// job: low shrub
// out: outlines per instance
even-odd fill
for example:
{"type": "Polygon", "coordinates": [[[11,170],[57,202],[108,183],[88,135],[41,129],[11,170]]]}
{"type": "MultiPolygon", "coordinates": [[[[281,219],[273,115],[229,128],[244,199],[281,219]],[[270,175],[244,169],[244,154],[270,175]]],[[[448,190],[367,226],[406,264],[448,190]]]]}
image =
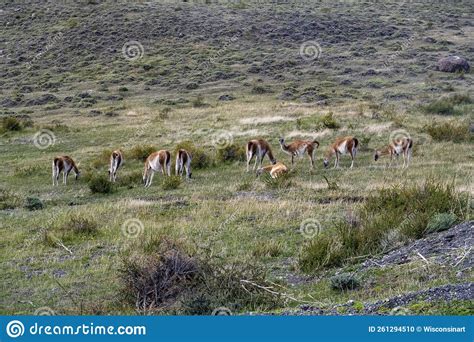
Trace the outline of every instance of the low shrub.
{"type": "Polygon", "coordinates": [[[113,190],[112,184],[109,180],[107,176],[103,175],[92,175],[89,181],[89,187],[92,193],[98,193],[107,194],[112,192],[113,190]]]}
{"type": "Polygon", "coordinates": [[[246,159],[246,155],[245,148],[242,146],[235,144],[231,144],[221,148],[217,149],[216,155],[216,159],[220,162],[241,161],[245,161],[246,159]]]}
{"type": "Polygon", "coordinates": [[[472,136],[470,133],[470,128],[468,123],[445,122],[443,123],[434,122],[424,127],[426,132],[436,141],[449,141],[457,143],[472,140],[472,136]]]}
{"type": "Polygon", "coordinates": [[[325,115],[321,117],[320,121],[322,125],[326,128],[332,129],[336,129],[340,128],[340,124],[334,119],[333,114],[334,113],[330,112],[325,115]]]}
{"type": "Polygon", "coordinates": [[[178,143],[175,149],[174,156],[179,149],[184,149],[190,153],[192,157],[191,165],[192,169],[203,169],[208,167],[212,165],[212,159],[209,154],[204,151],[204,149],[195,146],[192,142],[188,141],[185,141],[178,143]]]}
{"type": "Polygon", "coordinates": [[[9,190],[0,188],[0,210],[11,209],[13,209],[21,206],[22,204],[22,200],[19,195],[9,190]]]}
{"type": "Polygon", "coordinates": [[[281,298],[263,289],[271,289],[272,285],[265,279],[265,273],[258,268],[243,263],[224,266],[218,265],[213,257],[201,257],[189,255],[180,244],[165,239],[161,239],[153,244],[154,248],[150,251],[150,244],[146,244],[148,251],[146,255],[136,252],[132,255],[125,257],[120,272],[120,278],[123,285],[123,298],[137,309],[143,312],[153,313],[165,309],[169,312],[189,315],[204,314],[210,315],[214,309],[224,306],[232,310],[275,309],[281,302],[281,298]]]}
{"type": "Polygon", "coordinates": [[[408,240],[421,238],[428,233],[427,226],[434,216],[439,213],[452,213],[457,217],[464,217],[463,210],[466,206],[467,198],[455,192],[453,185],[440,183],[428,179],[423,185],[401,186],[379,190],[370,196],[362,206],[355,212],[357,220],[340,220],[334,223],[333,229],[326,230],[303,247],[299,257],[299,266],[305,272],[312,272],[319,269],[337,266],[356,261],[360,261],[370,255],[386,252],[388,248],[393,248],[394,244],[387,244],[387,240],[391,240],[395,237],[400,239],[402,243],[408,240]]]}
{"type": "Polygon", "coordinates": [[[39,198],[33,197],[27,197],[26,199],[25,208],[32,211],[35,210],[40,210],[44,208],[44,204],[43,203],[39,198]]]}
{"type": "Polygon", "coordinates": [[[91,161],[90,166],[95,169],[99,169],[105,166],[109,167],[110,157],[112,150],[107,149],[102,151],[91,161]]]}
{"type": "Polygon", "coordinates": [[[454,95],[436,100],[429,104],[423,107],[423,108],[426,113],[444,115],[456,115],[463,114],[463,111],[458,106],[468,104],[474,103],[473,102],[469,95],[465,94],[454,94],[454,95]]]}
{"type": "Polygon", "coordinates": [[[98,224],[94,219],[85,217],[81,215],[73,214],[67,218],[67,222],[60,228],[64,232],[70,232],[77,235],[92,235],[98,233],[98,224]]]}
{"type": "Polygon", "coordinates": [[[167,176],[162,178],[161,187],[162,185],[163,190],[172,190],[176,189],[181,185],[182,181],[182,180],[180,176],[172,175],[171,176],[167,176]]]}
{"type": "Polygon", "coordinates": [[[150,154],[157,151],[157,149],[155,146],[142,144],[144,145],[136,145],[127,153],[126,158],[129,159],[134,159],[139,160],[144,162],[150,154]]]}
{"type": "Polygon", "coordinates": [[[137,170],[138,171],[126,172],[120,172],[119,170],[119,173],[117,177],[117,185],[120,186],[124,186],[129,188],[133,188],[136,185],[141,185],[143,181],[142,176],[143,178],[143,171],[137,170]]]}
{"type": "Polygon", "coordinates": [[[438,213],[433,216],[429,221],[426,228],[427,233],[438,232],[446,230],[452,227],[457,221],[457,217],[455,214],[449,213],[438,213]]]}
{"type": "Polygon", "coordinates": [[[204,102],[204,99],[202,95],[198,95],[194,100],[193,98],[192,105],[195,109],[196,108],[206,107],[208,104],[204,102]]]}
{"type": "Polygon", "coordinates": [[[343,273],[331,277],[330,280],[331,288],[338,291],[353,290],[359,287],[360,285],[359,281],[354,275],[347,273],[343,273]]]}

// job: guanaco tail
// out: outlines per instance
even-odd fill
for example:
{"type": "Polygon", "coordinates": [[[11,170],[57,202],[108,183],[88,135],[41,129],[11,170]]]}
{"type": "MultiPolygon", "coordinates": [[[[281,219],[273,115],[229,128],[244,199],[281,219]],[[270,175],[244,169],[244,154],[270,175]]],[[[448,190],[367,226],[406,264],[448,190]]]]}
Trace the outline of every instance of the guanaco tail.
{"type": "Polygon", "coordinates": [[[114,150],[111,155],[110,158],[109,177],[110,182],[115,182],[117,177],[117,172],[118,170],[122,165],[124,161],[123,154],[121,150],[114,150]]]}
{"type": "Polygon", "coordinates": [[[389,145],[385,146],[380,149],[375,150],[374,157],[375,162],[382,156],[389,155],[390,157],[390,162],[389,166],[391,166],[394,155],[398,158],[401,153],[403,157],[403,168],[408,168],[412,153],[413,144],[413,140],[410,138],[403,138],[399,139],[394,139],[389,145]]]}
{"type": "Polygon", "coordinates": [[[270,176],[275,179],[279,177],[279,176],[288,172],[288,168],[282,163],[281,162],[277,162],[277,163],[258,168],[256,174],[257,172],[257,177],[261,175],[261,174],[265,172],[269,172],[270,176]]]}
{"type": "Polygon", "coordinates": [[[192,157],[189,152],[183,149],[179,149],[177,152],[176,156],[175,167],[175,174],[178,175],[182,176],[183,174],[184,168],[186,171],[186,178],[190,179],[192,174],[191,171],[191,165],[192,157]]]}
{"type": "Polygon", "coordinates": [[[313,154],[315,149],[319,147],[319,142],[316,140],[311,141],[305,140],[299,140],[293,141],[290,145],[285,144],[285,140],[281,137],[279,140],[282,151],[291,156],[291,164],[293,167],[294,161],[295,156],[303,157],[305,153],[307,153],[310,161],[310,168],[313,169],[314,165],[314,158],[313,154]]]}
{"type": "Polygon", "coordinates": [[[162,175],[166,175],[171,176],[171,155],[169,151],[165,150],[160,150],[149,155],[145,162],[144,169],[143,180],[145,187],[149,187],[151,185],[153,178],[155,172],[160,171],[162,175]]]}
{"type": "Polygon", "coordinates": [[[246,146],[247,168],[247,172],[249,172],[250,162],[255,156],[255,163],[253,167],[254,171],[257,166],[257,162],[261,168],[265,155],[268,155],[271,163],[274,164],[276,163],[276,159],[275,159],[269,144],[263,139],[255,139],[249,141],[246,146]]]}
{"type": "Polygon", "coordinates": [[[77,180],[80,174],[80,173],[73,159],[68,156],[59,156],[55,157],[52,163],[52,174],[53,186],[58,184],[59,176],[62,171],[63,173],[63,184],[66,184],[70,172],[73,171],[75,175],[75,179],[77,180]]]}
{"type": "Polygon", "coordinates": [[[324,167],[328,167],[329,161],[334,154],[336,158],[334,168],[340,167],[339,166],[340,155],[350,154],[352,160],[350,168],[353,168],[354,164],[354,160],[356,155],[359,144],[359,142],[357,138],[350,136],[345,137],[341,137],[336,139],[333,144],[331,144],[325,156],[323,163],[324,167]]]}

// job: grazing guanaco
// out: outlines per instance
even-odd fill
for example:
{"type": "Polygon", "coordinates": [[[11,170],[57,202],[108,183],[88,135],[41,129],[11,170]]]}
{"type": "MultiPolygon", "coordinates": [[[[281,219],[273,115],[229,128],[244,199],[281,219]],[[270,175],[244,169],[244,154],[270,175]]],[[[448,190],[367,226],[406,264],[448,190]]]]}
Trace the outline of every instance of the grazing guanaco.
{"type": "Polygon", "coordinates": [[[410,138],[402,138],[398,139],[394,139],[389,145],[385,146],[380,149],[375,150],[374,156],[374,160],[377,161],[381,156],[388,155],[390,156],[390,162],[389,166],[391,166],[393,160],[393,156],[399,157],[401,153],[403,156],[403,168],[408,168],[411,157],[413,145],[413,140],[410,138]]]}
{"type": "Polygon", "coordinates": [[[114,151],[113,151],[110,157],[110,161],[109,174],[109,179],[111,182],[115,182],[116,180],[117,175],[117,171],[122,165],[124,161],[123,154],[121,150],[116,150],[114,151]]]}
{"type": "Polygon", "coordinates": [[[314,166],[314,162],[313,155],[315,148],[319,147],[319,142],[316,140],[311,141],[305,140],[297,140],[288,145],[285,144],[284,138],[280,138],[279,140],[282,151],[291,156],[291,164],[293,167],[294,161],[295,156],[303,157],[306,152],[310,160],[310,164],[311,170],[314,166]]]}
{"type": "Polygon", "coordinates": [[[59,176],[62,171],[63,173],[63,184],[67,184],[67,178],[72,170],[75,174],[75,179],[77,180],[80,174],[79,170],[74,161],[71,157],[67,156],[58,156],[53,159],[52,165],[52,172],[53,186],[58,184],[59,176]]]}
{"type": "Polygon", "coordinates": [[[269,144],[263,139],[253,139],[248,142],[246,146],[247,168],[247,172],[249,172],[249,166],[251,161],[255,156],[255,163],[253,169],[254,171],[257,166],[257,162],[261,168],[263,160],[267,154],[271,163],[274,164],[276,163],[276,159],[275,159],[269,144]]]}
{"type": "Polygon", "coordinates": [[[149,187],[151,185],[154,174],[156,171],[160,171],[162,175],[166,175],[171,176],[171,155],[169,151],[165,150],[160,150],[149,155],[145,162],[143,180],[145,187],[149,187]]]}
{"type": "Polygon", "coordinates": [[[257,172],[257,177],[261,175],[264,172],[269,172],[271,178],[278,178],[279,176],[288,172],[288,168],[282,163],[281,162],[277,162],[277,163],[258,168],[256,174],[257,172]]]}
{"type": "Polygon", "coordinates": [[[186,178],[191,178],[191,165],[192,157],[190,153],[183,149],[179,149],[177,152],[176,156],[175,169],[175,174],[178,175],[182,176],[183,174],[184,168],[186,171],[186,178]]]}
{"type": "Polygon", "coordinates": [[[357,138],[350,136],[346,136],[348,137],[343,137],[337,138],[333,144],[331,144],[325,156],[323,163],[325,168],[327,168],[329,164],[329,161],[334,154],[336,157],[334,167],[335,168],[339,167],[339,162],[340,156],[346,154],[350,154],[352,160],[350,168],[353,168],[354,160],[356,155],[359,142],[357,138]]]}

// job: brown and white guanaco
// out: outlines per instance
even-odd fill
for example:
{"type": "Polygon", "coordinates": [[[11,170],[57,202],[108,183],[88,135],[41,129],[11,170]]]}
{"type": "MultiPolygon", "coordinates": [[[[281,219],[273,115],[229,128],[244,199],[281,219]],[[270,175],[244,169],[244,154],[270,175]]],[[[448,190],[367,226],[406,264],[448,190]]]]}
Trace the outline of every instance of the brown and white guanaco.
{"type": "Polygon", "coordinates": [[[115,182],[117,177],[117,173],[118,169],[122,166],[124,161],[123,154],[121,150],[114,150],[111,155],[110,158],[109,177],[110,182],[115,182]]]}
{"type": "Polygon", "coordinates": [[[143,180],[145,187],[149,187],[151,185],[153,178],[155,172],[160,171],[162,175],[166,175],[171,176],[171,155],[169,151],[165,150],[160,150],[149,155],[145,162],[144,169],[143,180]]]}
{"type": "Polygon", "coordinates": [[[255,163],[253,169],[254,171],[257,166],[257,162],[261,168],[264,158],[267,154],[272,164],[276,164],[276,159],[275,159],[270,146],[266,140],[262,139],[253,139],[248,142],[246,146],[247,168],[247,172],[249,172],[250,162],[255,156],[255,163]]]}
{"type": "Polygon", "coordinates": [[[175,174],[178,175],[182,176],[183,175],[183,171],[186,170],[186,178],[190,179],[192,174],[191,171],[191,165],[192,157],[190,153],[183,149],[179,149],[177,152],[176,156],[175,167],[175,174]]]}
{"type": "Polygon", "coordinates": [[[269,172],[270,176],[275,179],[284,174],[288,172],[288,168],[282,163],[281,162],[277,162],[277,163],[258,168],[256,172],[257,173],[257,177],[261,175],[261,174],[265,172],[269,172]]]}
{"type": "Polygon", "coordinates": [[[58,184],[59,176],[62,171],[63,173],[63,184],[67,184],[67,179],[71,171],[73,171],[75,175],[75,179],[77,180],[80,174],[79,170],[74,161],[71,157],[67,156],[58,156],[53,159],[52,165],[52,174],[53,186],[58,184]]]}
{"type": "Polygon", "coordinates": [[[303,157],[306,152],[310,160],[310,168],[312,169],[314,166],[314,156],[313,156],[315,149],[319,147],[319,142],[316,140],[308,141],[310,140],[297,140],[288,145],[285,142],[284,138],[280,138],[279,140],[282,151],[291,156],[291,164],[293,167],[294,161],[295,156],[303,157]]]}
{"type": "Polygon", "coordinates": [[[325,168],[329,166],[329,161],[334,154],[336,158],[334,168],[340,167],[339,166],[340,155],[350,154],[352,160],[350,168],[353,168],[354,164],[354,160],[356,155],[359,144],[358,139],[352,136],[345,137],[341,137],[336,139],[333,144],[331,144],[327,152],[323,161],[323,164],[325,168]]]}
{"type": "Polygon", "coordinates": [[[408,168],[412,153],[413,145],[413,140],[410,138],[401,138],[399,139],[395,139],[389,144],[379,149],[375,150],[374,157],[375,162],[382,156],[389,155],[390,157],[390,162],[389,166],[391,166],[394,155],[398,158],[401,153],[403,157],[403,168],[408,168]]]}

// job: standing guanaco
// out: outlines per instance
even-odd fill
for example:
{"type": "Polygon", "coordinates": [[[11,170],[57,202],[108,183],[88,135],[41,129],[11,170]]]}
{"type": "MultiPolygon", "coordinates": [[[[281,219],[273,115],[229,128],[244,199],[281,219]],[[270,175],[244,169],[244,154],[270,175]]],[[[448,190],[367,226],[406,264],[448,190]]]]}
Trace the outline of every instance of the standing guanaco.
{"type": "Polygon", "coordinates": [[[250,162],[255,156],[255,163],[253,169],[254,171],[257,166],[257,162],[261,168],[263,160],[267,154],[271,163],[274,164],[276,163],[276,159],[275,159],[269,144],[263,139],[253,139],[248,142],[246,146],[247,168],[247,172],[249,172],[250,162]]]}
{"type": "Polygon", "coordinates": [[[115,182],[116,180],[117,175],[117,171],[122,165],[124,161],[123,154],[121,150],[116,150],[114,151],[113,151],[110,157],[110,161],[109,174],[109,179],[111,182],[115,182]]]}
{"type": "Polygon", "coordinates": [[[186,178],[191,178],[191,164],[192,158],[190,154],[190,153],[183,149],[179,149],[177,152],[176,156],[175,169],[175,174],[178,175],[182,176],[183,174],[184,168],[186,171],[186,178]]]}
{"type": "Polygon", "coordinates": [[[280,162],[275,163],[277,164],[266,165],[268,166],[258,168],[256,174],[257,172],[257,177],[261,175],[264,172],[269,172],[270,176],[275,179],[279,177],[279,176],[288,172],[288,168],[282,163],[280,162]]]}
{"type": "Polygon", "coordinates": [[[151,185],[154,174],[156,171],[160,171],[162,175],[168,174],[166,175],[171,176],[171,155],[169,151],[165,150],[160,150],[149,155],[145,162],[143,180],[145,187],[149,187],[151,185]]]}
{"type": "Polygon", "coordinates": [[[379,149],[375,150],[374,156],[374,160],[377,161],[381,156],[388,155],[390,156],[390,162],[389,166],[391,166],[393,160],[393,156],[399,157],[401,153],[403,157],[403,168],[408,168],[412,153],[413,144],[413,140],[410,138],[401,138],[399,139],[395,139],[389,144],[379,149]]]}
{"type": "Polygon", "coordinates": [[[359,142],[357,138],[350,136],[345,137],[341,137],[336,139],[333,144],[331,144],[325,156],[323,163],[325,168],[327,168],[329,164],[329,161],[334,154],[336,157],[334,167],[335,168],[339,167],[339,162],[340,156],[349,153],[352,160],[350,168],[353,168],[354,160],[356,155],[359,142]]]}
{"type": "Polygon", "coordinates": [[[285,153],[291,156],[291,165],[294,166],[294,157],[296,156],[303,157],[306,152],[309,156],[310,162],[310,168],[313,169],[314,165],[313,155],[315,148],[319,147],[319,142],[316,140],[311,141],[305,140],[297,140],[288,145],[285,144],[284,138],[280,138],[279,140],[281,148],[285,153]]]}
{"type": "Polygon", "coordinates": [[[80,174],[79,170],[74,161],[71,157],[67,156],[58,156],[53,159],[52,165],[52,172],[53,186],[58,184],[59,176],[62,171],[63,173],[63,184],[67,184],[67,178],[72,170],[75,174],[75,179],[77,180],[80,174]]]}

